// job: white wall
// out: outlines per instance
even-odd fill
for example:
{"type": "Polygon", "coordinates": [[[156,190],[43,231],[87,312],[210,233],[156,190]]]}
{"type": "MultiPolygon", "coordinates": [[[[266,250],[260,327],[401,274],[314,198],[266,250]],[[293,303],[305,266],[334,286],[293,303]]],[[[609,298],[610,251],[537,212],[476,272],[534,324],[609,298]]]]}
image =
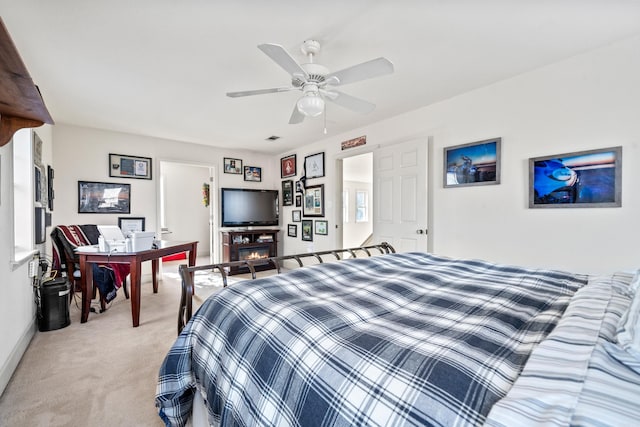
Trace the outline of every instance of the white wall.
{"type": "MultiPolygon", "coordinates": [[[[434,252],[451,256],[481,258],[499,262],[568,269],[585,272],[601,272],[639,267],[640,210],[640,71],[640,36],[492,85],[346,134],[334,136],[296,152],[299,159],[314,152],[325,151],[327,177],[335,176],[335,159],[342,155],[339,142],[363,135],[367,135],[367,146],[386,145],[418,137],[433,136],[433,143],[429,174],[433,190],[430,195],[433,214],[430,231],[434,252]],[[563,209],[528,209],[528,158],[619,145],[623,147],[622,190],[622,208],[563,209]],[[502,172],[501,185],[457,188],[442,188],[442,148],[493,137],[502,137],[502,172]]],[[[331,233],[339,209],[334,209],[340,196],[332,179],[324,178],[313,183],[324,183],[327,196],[330,235],[314,242],[314,250],[329,249],[335,245],[335,233],[331,233]]],[[[303,252],[312,247],[299,239],[285,239],[284,253],[303,252]]]]}
{"type": "MultiPolygon", "coordinates": [[[[258,153],[218,148],[156,138],[72,126],[58,125],[54,128],[54,145],[53,152],[56,174],[55,188],[56,194],[56,205],[53,217],[53,224],[83,224],[92,223],[117,224],[117,214],[77,214],[77,192],[78,180],[109,182],[122,182],[131,184],[131,216],[146,217],[146,230],[160,232],[158,213],[159,204],[157,198],[159,181],[157,171],[160,160],[197,165],[215,165],[218,174],[214,179],[219,187],[277,188],[276,176],[279,178],[278,159],[258,153]],[[133,155],[152,158],[153,169],[152,180],[113,178],[109,177],[108,162],[109,153],[133,155]],[[262,182],[245,182],[242,175],[223,174],[223,157],[241,158],[245,165],[262,167],[262,182]]],[[[212,201],[217,203],[217,195],[212,193],[212,201]]],[[[189,212],[183,212],[186,218],[189,212]]]]}
{"type": "MultiPolygon", "coordinates": [[[[35,315],[36,311],[31,281],[28,276],[27,264],[15,265],[11,264],[13,241],[13,182],[12,149],[13,141],[0,148],[0,237],[0,261],[0,287],[2,294],[0,301],[0,394],[4,389],[37,328],[35,315]]],[[[46,125],[35,130],[43,142],[42,160],[44,164],[51,164],[51,128],[46,125]]],[[[46,244],[34,246],[44,254],[47,244],[51,244],[48,238],[46,244]]]]}

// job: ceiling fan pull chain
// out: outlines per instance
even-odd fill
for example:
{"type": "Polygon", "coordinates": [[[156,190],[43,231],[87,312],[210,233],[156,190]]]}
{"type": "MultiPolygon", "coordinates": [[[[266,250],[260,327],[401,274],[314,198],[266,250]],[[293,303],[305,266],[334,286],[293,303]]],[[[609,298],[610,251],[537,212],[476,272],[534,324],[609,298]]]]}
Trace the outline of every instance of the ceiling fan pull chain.
{"type": "Polygon", "coordinates": [[[323,119],[324,121],[324,128],[323,132],[326,136],[327,132],[327,124],[326,126],[327,121],[326,116],[327,118],[326,108],[326,104],[325,102],[324,109],[323,119]]]}

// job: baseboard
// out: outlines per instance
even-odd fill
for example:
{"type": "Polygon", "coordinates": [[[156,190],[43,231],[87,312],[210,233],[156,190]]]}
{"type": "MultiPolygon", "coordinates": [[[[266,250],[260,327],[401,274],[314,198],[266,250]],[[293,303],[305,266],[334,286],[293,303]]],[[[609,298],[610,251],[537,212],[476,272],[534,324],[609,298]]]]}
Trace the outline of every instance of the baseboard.
{"type": "Polygon", "coordinates": [[[36,331],[36,321],[34,315],[34,319],[25,330],[23,334],[14,347],[9,357],[0,370],[0,395],[1,397],[6,387],[17,367],[21,359],[29,345],[36,331]]]}

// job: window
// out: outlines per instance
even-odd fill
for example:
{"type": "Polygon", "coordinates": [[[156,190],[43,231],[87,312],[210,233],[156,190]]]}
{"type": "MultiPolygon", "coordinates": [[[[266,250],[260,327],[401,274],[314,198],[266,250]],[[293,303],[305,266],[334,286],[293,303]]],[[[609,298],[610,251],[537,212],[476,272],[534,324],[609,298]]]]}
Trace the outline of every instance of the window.
{"type": "Polygon", "coordinates": [[[356,222],[368,222],[368,192],[361,190],[356,190],[356,222]]]}
{"type": "Polygon", "coordinates": [[[342,192],[342,213],[343,223],[348,223],[349,221],[349,192],[346,190],[342,192]]]}
{"type": "Polygon", "coordinates": [[[32,201],[34,193],[33,182],[34,168],[32,156],[32,129],[20,129],[14,134],[12,146],[13,156],[13,162],[12,166],[13,174],[13,246],[14,250],[13,257],[13,262],[19,263],[31,256],[34,248],[33,229],[33,216],[34,206],[32,201]]]}

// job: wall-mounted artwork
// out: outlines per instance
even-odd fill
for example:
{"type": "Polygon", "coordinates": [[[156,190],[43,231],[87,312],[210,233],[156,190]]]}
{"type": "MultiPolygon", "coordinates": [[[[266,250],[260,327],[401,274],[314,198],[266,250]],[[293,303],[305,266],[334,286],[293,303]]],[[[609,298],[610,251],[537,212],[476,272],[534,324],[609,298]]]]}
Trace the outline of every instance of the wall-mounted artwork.
{"type": "Polygon", "coordinates": [[[281,171],[281,178],[285,178],[292,177],[296,176],[296,156],[294,153],[293,155],[287,156],[280,159],[281,171]]]}
{"type": "Polygon", "coordinates": [[[293,205],[293,180],[286,180],[282,182],[282,188],[283,206],[289,206],[293,205]]]}
{"type": "Polygon", "coordinates": [[[529,208],[573,208],[596,207],[621,207],[621,182],[622,150],[621,146],[608,148],[576,152],[539,157],[529,159],[529,208]]]}
{"type": "Polygon", "coordinates": [[[244,181],[262,182],[261,181],[261,167],[249,166],[245,166],[244,169],[244,181]]]}
{"type": "Polygon", "coordinates": [[[297,237],[297,225],[295,224],[288,224],[288,236],[291,237],[297,237]]]}
{"type": "Polygon", "coordinates": [[[328,221],[326,220],[316,220],[315,223],[315,234],[320,235],[327,235],[328,233],[328,221]]]}
{"type": "Polygon", "coordinates": [[[304,195],[303,208],[303,216],[308,217],[324,217],[324,184],[320,184],[322,185],[308,186],[306,187],[304,195]]]}
{"type": "Polygon", "coordinates": [[[243,170],[242,164],[242,160],[240,159],[228,158],[224,158],[224,173],[231,174],[242,174],[243,170]]]}
{"type": "Polygon", "coordinates": [[[78,213],[111,213],[130,214],[130,184],[78,181],[78,213]]]}
{"type": "Polygon", "coordinates": [[[325,153],[321,152],[316,154],[310,155],[305,157],[305,175],[306,179],[318,178],[319,177],[324,177],[325,175],[324,159],[325,153]]]}
{"type": "Polygon", "coordinates": [[[444,187],[457,187],[496,184],[500,184],[500,159],[501,137],[492,139],[481,141],[444,148],[444,187]]]}
{"type": "Polygon", "coordinates": [[[313,241],[313,221],[311,220],[302,220],[302,227],[301,225],[302,234],[301,239],[304,241],[313,241]]]}
{"type": "Polygon", "coordinates": [[[151,158],[116,154],[109,154],[109,176],[112,177],[125,178],[148,179],[152,179],[152,167],[151,158]]]}

